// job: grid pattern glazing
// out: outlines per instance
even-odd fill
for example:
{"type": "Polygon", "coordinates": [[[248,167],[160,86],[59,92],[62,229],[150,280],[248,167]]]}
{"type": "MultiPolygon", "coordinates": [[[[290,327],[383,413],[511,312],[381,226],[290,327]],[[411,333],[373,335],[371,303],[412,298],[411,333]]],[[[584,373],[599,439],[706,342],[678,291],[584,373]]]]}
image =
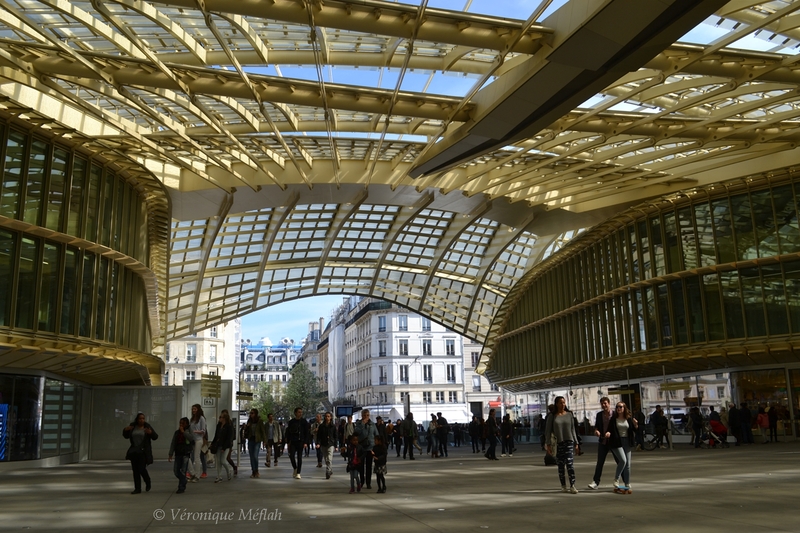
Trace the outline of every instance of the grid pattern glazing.
{"type": "MultiPolygon", "coordinates": [[[[615,368],[621,358],[658,352],[658,363],[679,361],[682,368],[696,366],[695,354],[705,352],[715,346],[758,346],[800,333],[800,311],[796,301],[787,296],[797,289],[800,264],[796,258],[800,233],[798,210],[800,187],[792,174],[765,179],[726,183],[724,187],[694,191],[662,203],[642,206],[587,232],[564,248],[557,263],[545,263],[532,274],[524,293],[515,298],[497,345],[492,348],[491,373],[496,377],[515,375],[542,376],[549,372],[562,372],[563,377],[577,373],[580,366],[592,362],[598,370],[615,368]],[[634,211],[640,218],[631,221],[634,211]],[[698,250],[702,258],[698,267],[698,250]]],[[[729,366],[734,359],[726,348],[698,363],[715,367],[729,366]]]]}

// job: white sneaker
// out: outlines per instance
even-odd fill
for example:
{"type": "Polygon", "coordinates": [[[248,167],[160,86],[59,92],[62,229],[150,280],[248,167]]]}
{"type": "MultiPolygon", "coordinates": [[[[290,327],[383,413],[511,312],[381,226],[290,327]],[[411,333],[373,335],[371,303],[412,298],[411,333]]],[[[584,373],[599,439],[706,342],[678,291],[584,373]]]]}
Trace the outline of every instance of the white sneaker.
{"type": "Polygon", "coordinates": [[[295,469],[297,468],[293,469],[293,477],[296,478],[297,476],[297,469],[295,469]]]}
{"type": "Polygon", "coordinates": [[[504,453],[500,455],[502,456],[500,457],[506,457],[506,454],[504,453]]]}
{"type": "Polygon", "coordinates": [[[572,485],[569,490],[570,493],[574,494],[578,494],[578,492],[577,488],[573,485],[572,485]]]}
{"type": "Polygon", "coordinates": [[[507,456],[512,457],[513,457],[513,454],[510,454],[507,456]]]}
{"type": "Polygon", "coordinates": [[[613,484],[615,488],[620,488],[621,486],[621,481],[618,477],[617,479],[615,479],[613,484]]]}
{"type": "Polygon", "coordinates": [[[593,481],[589,485],[588,483],[588,488],[594,490],[595,490],[598,488],[599,484],[593,481]]]}
{"type": "Polygon", "coordinates": [[[564,493],[566,493],[570,492],[570,491],[566,485],[562,485],[561,490],[564,493]]]}
{"type": "Polygon", "coordinates": [[[295,477],[295,479],[301,479],[301,475],[300,474],[296,474],[295,477]]]}

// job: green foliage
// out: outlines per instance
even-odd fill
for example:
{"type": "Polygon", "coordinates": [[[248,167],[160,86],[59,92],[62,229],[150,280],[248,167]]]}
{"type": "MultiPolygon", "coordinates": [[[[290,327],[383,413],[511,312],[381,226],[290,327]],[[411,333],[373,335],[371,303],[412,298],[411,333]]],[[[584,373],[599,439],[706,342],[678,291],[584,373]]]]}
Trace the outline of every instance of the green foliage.
{"type": "Polygon", "coordinates": [[[254,399],[250,407],[258,409],[259,414],[265,421],[268,413],[273,413],[276,419],[287,418],[290,412],[285,402],[285,393],[286,387],[281,382],[275,381],[259,381],[254,391],[254,399]]]}
{"type": "Polygon", "coordinates": [[[322,399],[319,389],[318,383],[314,375],[306,365],[302,364],[296,364],[291,371],[291,376],[285,389],[283,397],[283,402],[291,416],[296,407],[301,407],[304,411],[306,418],[315,414],[322,399]]]}

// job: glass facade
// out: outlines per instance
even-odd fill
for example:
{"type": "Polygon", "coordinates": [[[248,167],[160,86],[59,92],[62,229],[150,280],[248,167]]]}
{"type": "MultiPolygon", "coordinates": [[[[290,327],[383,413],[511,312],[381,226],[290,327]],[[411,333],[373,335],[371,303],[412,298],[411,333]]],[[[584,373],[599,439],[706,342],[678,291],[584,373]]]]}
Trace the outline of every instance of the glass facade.
{"type": "Polygon", "coordinates": [[[123,254],[148,266],[147,217],[145,201],[131,184],[97,158],[87,157],[78,150],[41,139],[31,133],[19,131],[0,121],[0,161],[2,165],[0,188],[0,216],[27,224],[8,222],[0,226],[0,327],[23,333],[41,333],[102,341],[140,352],[151,352],[147,295],[142,277],[127,260],[119,263],[113,259],[123,254]],[[117,254],[100,249],[97,244],[115,250],[117,254]]]}
{"type": "Polygon", "coordinates": [[[652,351],[677,353],[744,341],[765,344],[800,333],[800,299],[790,297],[800,290],[800,226],[798,222],[799,185],[788,175],[778,179],[742,182],[677,195],[668,201],[640,206],[593,229],[573,241],[531,273],[505,320],[505,325],[493,350],[489,373],[495,379],[536,374],[588,364],[601,365],[652,351]]]}
{"type": "Polygon", "coordinates": [[[80,427],[78,423],[83,395],[83,389],[73,384],[39,376],[31,376],[0,374],[0,462],[41,459],[78,452],[80,437],[80,427]]]}

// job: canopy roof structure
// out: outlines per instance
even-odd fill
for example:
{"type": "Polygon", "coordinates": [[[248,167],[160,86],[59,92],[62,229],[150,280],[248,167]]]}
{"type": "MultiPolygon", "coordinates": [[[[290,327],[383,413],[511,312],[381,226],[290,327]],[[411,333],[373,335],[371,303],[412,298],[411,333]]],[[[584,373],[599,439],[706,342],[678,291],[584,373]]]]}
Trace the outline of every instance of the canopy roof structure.
{"type": "Polygon", "coordinates": [[[558,249],[566,239],[636,203],[684,189],[796,165],[800,138],[800,1],[694,0],[447,1],[410,4],[380,0],[0,0],[0,109],[88,147],[122,167],[148,172],[162,184],[171,201],[171,252],[152,297],[164,338],[174,338],[288,299],[334,293],[373,295],[408,306],[480,342],[486,338],[508,292],[526,271],[558,249]]]}

